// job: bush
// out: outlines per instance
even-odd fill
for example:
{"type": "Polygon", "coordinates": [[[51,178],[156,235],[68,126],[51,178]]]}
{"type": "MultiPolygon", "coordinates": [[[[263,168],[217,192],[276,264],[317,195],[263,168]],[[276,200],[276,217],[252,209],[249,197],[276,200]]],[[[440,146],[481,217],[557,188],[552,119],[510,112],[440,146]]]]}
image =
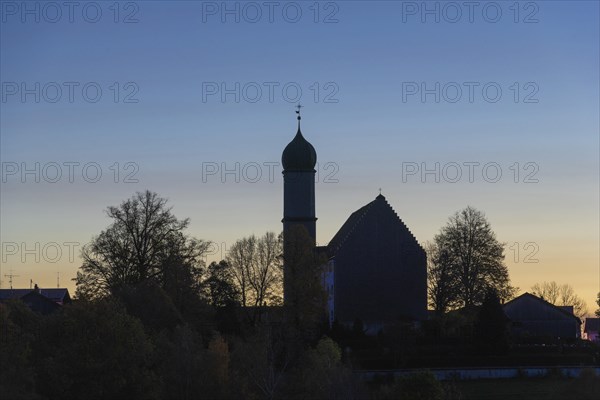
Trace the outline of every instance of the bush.
{"type": "Polygon", "coordinates": [[[441,384],[430,371],[423,371],[414,374],[399,378],[393,384],[384,386],[380,390],[376,398],[379,400],[444,400],[444,390],[441,384]]]}
{"type": "Polygon", "coordinates": [[[37,387],[39,393],[49,398],[72,399],[84,399],[154,398],[157,391],[156,378],[151,368],[153,356],[153,348],[145,333],[140,321],[126,313],[125,308],[115,301],[104,300],[92,303],[75,303],[65,306],[60,313],[55,313],[45,321],[37,346],[39,360],[35,365],[38,378],[37,387]]]}

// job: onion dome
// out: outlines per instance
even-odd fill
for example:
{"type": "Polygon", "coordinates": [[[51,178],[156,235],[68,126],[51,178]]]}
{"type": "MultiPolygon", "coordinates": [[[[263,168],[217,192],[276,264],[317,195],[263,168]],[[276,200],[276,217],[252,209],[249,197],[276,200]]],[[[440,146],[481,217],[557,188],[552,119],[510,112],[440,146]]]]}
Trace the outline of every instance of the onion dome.
{"type": "Polygon", "coordinates": [[[317,156],[314,148],[302,135],[300,127],[300,115],[298,115],[298,128],[296,136],[294,138],[285,148],[282,155],[282,164],[284,171],[313,171],[317,161],[317,156]]]}

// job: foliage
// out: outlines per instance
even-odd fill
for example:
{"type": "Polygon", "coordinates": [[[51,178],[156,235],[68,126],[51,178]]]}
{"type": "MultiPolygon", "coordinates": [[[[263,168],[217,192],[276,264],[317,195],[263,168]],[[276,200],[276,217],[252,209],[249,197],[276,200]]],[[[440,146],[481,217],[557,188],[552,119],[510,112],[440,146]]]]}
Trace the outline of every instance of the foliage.
{"type": "Polygon", "coordinates": [[[429,275],[435,280],[430,285],[443,290],[442,300],[436,300],[440,309],[453,305],[468,307],[481,304],[487,291],[491,289],[495,290],[503,301],[513,296],[516,289],[510,286],[508,270],[504,262],[504,245],[498,241],[483,213],[471,207],[467,207],[451,217],[446,225],[434,239],[433,255],[434,273],[429,275]]]}
{"type": "Polygon", "coordinates": [[[309,398],[320,399],[352,399],[357,398],[364,392],[364,388],[355,380],[350,369],[343,365],[341,361],[342,352],[337,343],[328,337],[322,337],[314,348],[308,349],[304,354],[292,376],[292,384],[288,385],[288,397],[303,399],[309,398]]]}
{"type": "Polygon", "coordinates": [[[18,399],[34,399],[39,397],[35,392],[35,386],[33,362],[33,348],[40,322],[40,317],[34,313],[20,301],[11,301],[4,304],[0,303],[0,367],[0,392],[3,398],[18,399]]]}
{"type": "Polygon", "coordinates": [[[493,290],[489,290],[479,310],[475,325],[476,341],[478,350],[485,355],[504,355],[508,353],[509,349],[509,331],[508,326],[509,320],[504,312],[498,294],[493,290]]]}
{"type": "Polygon", "coordinates": [[[232,356],[232,360],[235,386],[239,392],[235,397],[254,398],[264,398],[271,399],[277,397],[283,385],[285,375],[292,360],[292,357],[287,348],[285,338],[281,331],[270,326],[257,328],[254,333],[244,340],[240,338],[235,341],[232,356]]]}
{"type": "Polygon", "coordinates": [[[240,292],[237,287],[234,281],[234,274],[231,267],[227,261],[222,260],[218,263],[213,261],[208,268],[208,276],[204,283],[205,283],[205,288],[210,304],[214,307],[224,307],[233,304],[239,304],[241,300],[240,292]]]}
{"type": "Polygon", "coordinates": [[[388,385],[384,385],[377,394],[376,400],[440,400],[444,399],[444,390],[440,382],[438,382],[433,374],[427,370],[421,372],[405,376],[395,380],[394,384],[388,385]]]}
{"type": "Polygon", "coordinates": [[[186,236],[183,232],[189,224],[189,219],[178,220],[167,206],[167,200],[149,191],[138,193],[117,207],[112,206],[107,209],[107,216],[113,220],[112,224],[82,249],[83,263],[75,279],[77,286],[76,297],[83,299],[92,299],[106,297],[121,286],[138,284],[152,279],[166,289],[175,291],[186,287],[199,288],[203,263],[202,258],[208,247],[208,243],[186,236]]]}
{"type": "Polygon", "coordinates": [[[436,312],[436,314],[441,315],[449,309],[454,309],[458,302],[458,298],[457,294],[459,287],[458,274],[453,270],[453,266],[450,262],[450,258],[447,249],[440,250],[437,242],[426,242],[425,247],[427,255],[428,283],[428,296],[429,304],[436,312]]]}
{"type": "Polygon", "coordinates": [[[208,349],[205,349],[200,336],[188,325],[179,325],[171,333],[164,331],[157,340],[157,358],[161,361],[158,365],[158,371],[163,383],[161,398],[170,399],[224,398],[226,393],[228,380],[227,370],[229,362],[229,355],[227,345],[220,336],[216,336],[209,343],[208,349]]]}
{"type": "Polygon", "coordinates": [[[156,398],[158,391],[155,374],[152,370],[153,346],[146,336],[140,321],[127,314],[123,306],[113,300],[103,300],[92,303],[77,303],[65,306],[61,313],[54,314],[45,321],[37,348],[40,360],[36,364],[38,393],[51,398],[71,399],[140,398],[156,398]]]}
{"type": "Polygon", "coordinates": [[[121,286],[115,293],[116,296],[126,308],[129,314],[139,319],[149,333],[158,333],[164,330],[171,330],[183,322],[183,317],[164,290],[156,284],[148,282],[134,286],[121,286]]]}

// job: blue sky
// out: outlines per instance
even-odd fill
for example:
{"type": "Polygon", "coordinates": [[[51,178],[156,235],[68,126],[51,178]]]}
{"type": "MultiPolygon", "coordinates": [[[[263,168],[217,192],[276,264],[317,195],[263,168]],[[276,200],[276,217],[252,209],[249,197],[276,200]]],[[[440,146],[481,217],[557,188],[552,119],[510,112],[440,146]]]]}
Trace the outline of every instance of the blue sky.
{"type": "Polygon", "coordinates": [[[280,162],[281,151],[295,134],[295,88],[302,89],[303,133],[317,150],[320,170],[317,186],[318,242],[326,244],[350,213],[373,199],[380,189],[421,243],[431,239],[452,213],[470,204],[485,212],[500,240],[521,251],[506,250],[513,283],[525,290],[538,281],[552,280],[573,285],[591,307],[599,284],[599,52],[598,1],[492,2],[477,2],[470,22],[468,9],[460,2],[393,2],[389,1],[275,2],[271,22],[265,2],[178,2],[146,1],[119,3],[117,16],[113,2],[81,3],[73,12],[73,23],[63,5],[60,18],[55,9],[40,2],[26,2],[32,13],[23,13],[23,2],[2,2],[0,74],[2,83],[0,155],[3,163],[1,231],[3,245],[2,276],[12,269],[21,287],[32,279],[44,286],[54,286],[58,270],[64,285],[74,276],[79,260],[22,257],[22,247],[67,242],[85,243],[109,224],[102,210],[146,188],[169,198],[177,217],[191,217],[190,234],[219,244],[219,252],[243,235],[281,229],[282,183],[279,165],[270,180],[267,163],[280,162]],[[92,163],[91,174],[99,167],[103,176],[96,182],[81,173],[84,165],[92,163]],[[239,162],[240,182],[231,174],[221,176],[222,167],[233,169],[239,162]],[[33,174],[21,176],[22,167],[33,169],[40,164],[40,183],[33,174]],[[439,162],[439,184],[434,174],[421,176],[422,168],[434,169],[439,162]],[[466,163],[477,163],[473,182],[468,181],[466,163]],[[52,184],[54,162],[61,166],[62,177],[52,184]],[[537,263],[523,262],[535,246],[537,263]],[[462,177],[452,184],[455,166],[461,166],[462,177]],[[73,184],[66,178],[70,161],[75,173],[73,184]],[[17,254],[6,248],[6,243],[19,243],[17,254]],[[253,183],[256,165],[261,166],[262,176],[253,183]],[[214,164],[220,169],[215,175],[205,175],[214,164]],[[499,168],[503,174],[496,182],[492,173],[499,168]],[[34,92],[22,97],[22,84],[34,92]],[[407,176],[407,168],[418,166],[416,174],[407,176]],[[138,183],[124,182],[129,172],[138,183]],[[74,89],[72,102],[68,95],[69,81],[74,89]],[[253,24],[257,6],[263,14],[253,24]],[[97,86],[103,93],[92,103],[97,86]],[[422,99],[421,86],[431,91],[422,99]],[[425,8],[440,12],[423,15],[425,8]],[[222,98],[222,87],[231,91],[222,98]],[[503,95],[495,100],[497,87],[503,95]],[[303,12],[295,23],[296,10],[303,12]]]}

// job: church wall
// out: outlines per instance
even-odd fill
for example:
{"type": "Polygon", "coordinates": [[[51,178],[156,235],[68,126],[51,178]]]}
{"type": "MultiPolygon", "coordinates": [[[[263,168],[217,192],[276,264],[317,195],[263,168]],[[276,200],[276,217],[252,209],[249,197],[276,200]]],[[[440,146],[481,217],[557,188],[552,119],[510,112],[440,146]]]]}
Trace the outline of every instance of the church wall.
{"type": "Polygon", "coordinates": [[[395,321],[402,319],[425,320],[427,311],[426,300],[426,261],[424,252],[404,225],[385,201],[377,201],[371,209],[335,254],[335,314],[339,321],[351,322],[358,318],[364,322],[395,321]]]}

